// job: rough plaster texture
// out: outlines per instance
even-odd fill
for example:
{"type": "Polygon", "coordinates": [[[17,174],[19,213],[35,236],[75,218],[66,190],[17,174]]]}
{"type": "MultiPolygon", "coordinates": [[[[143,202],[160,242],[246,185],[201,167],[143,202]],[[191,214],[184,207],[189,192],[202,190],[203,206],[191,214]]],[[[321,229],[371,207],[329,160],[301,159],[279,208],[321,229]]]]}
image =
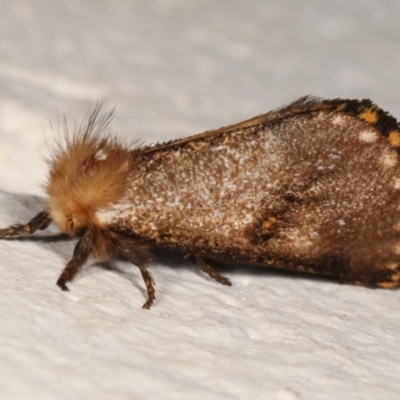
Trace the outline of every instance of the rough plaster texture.
{"type": "MultiPolygon", "coordinates": [[[[371,290],[302,277],[273,273],[261,268],[231,267],[225,272],[235,286],[222,287],[199,272],[193,264],[176,255],[160,252],[152,269],[157,284],[157,300],[151,312],[140,309],[146,295],[137,269],[119,260],[114,261],[120,272],[94,266],[86,268],[65,294],[55,286],[55,281],[73,251],[73,242],[58,234],[55,226],[31,240],[0,241],[0,398],[5,399],[258,399],[398,399],[400,391],[400,291],[371,290]]],[[[230,0],[100,1],[0,0],[0,226],[30,219],[40,208],[41,182],[45,177],[46,136],[50,142],[53,135],[46,118],[56,122],[57,114],[79,119],[98,97],[107,97],[107,104],[119,108],[113,128],[129,140],[140,137],[148,143],[193,134],[256,115],[309,93],[326,97],[369,97],[400,118],[400,43],[400,2],[289,0],[282,1],[230,0]]]]}

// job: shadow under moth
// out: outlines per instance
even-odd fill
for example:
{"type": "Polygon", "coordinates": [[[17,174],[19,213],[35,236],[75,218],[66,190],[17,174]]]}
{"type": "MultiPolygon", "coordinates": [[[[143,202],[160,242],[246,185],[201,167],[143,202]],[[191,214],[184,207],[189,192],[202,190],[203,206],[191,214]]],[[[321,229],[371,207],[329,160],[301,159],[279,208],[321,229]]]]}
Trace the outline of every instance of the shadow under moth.
{"type": "Polygon", "coordinates": [[[12,226],[0,230],[0,238],[29,235],[40,229],[46,229],[53,220],[62,231],[77,239],[73,255],[56,283],[64,290],[90,257],[102,260],[114,255],[121,256],[139,267],[147,289],[148,298],[143,307],[149,309],[155,298],[154,281],[147,267],[151,260],[151,245],[195,256],[200,269],[225,286],[231,283],[217,271],[216,263],[244,263],[317,274],[342,282],[381,288],[397,288],[400,280],[400,126],[394,118],[368,100],[324,100],[312,97],[303,97],[287,106],[236,124],[182,139],[146,146],[125,146],[107,130],[113,112],[100,116],[101,104],[97,105],[72,134],[67,133],[52,149],[48,160],[49,174],[46,185],[47,201],[43,211],[26,224],[12,226]]]}

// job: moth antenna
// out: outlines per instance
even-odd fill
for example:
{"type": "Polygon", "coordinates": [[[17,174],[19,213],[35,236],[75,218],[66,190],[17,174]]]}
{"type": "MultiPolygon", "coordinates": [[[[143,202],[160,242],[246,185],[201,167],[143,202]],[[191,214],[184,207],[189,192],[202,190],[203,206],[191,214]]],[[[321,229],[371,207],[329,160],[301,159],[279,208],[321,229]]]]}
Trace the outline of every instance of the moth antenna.
{"type": "Polygon", "coordinates": [[[12,225],[6,228],[0,229],[0,238],[8,238],[24,236],[28,236],[32,234],[37,230],[45,230],[49,226],[52,221],[47,211],[41,211],[32,219],[26,224],[22,224],[12,225]]]}

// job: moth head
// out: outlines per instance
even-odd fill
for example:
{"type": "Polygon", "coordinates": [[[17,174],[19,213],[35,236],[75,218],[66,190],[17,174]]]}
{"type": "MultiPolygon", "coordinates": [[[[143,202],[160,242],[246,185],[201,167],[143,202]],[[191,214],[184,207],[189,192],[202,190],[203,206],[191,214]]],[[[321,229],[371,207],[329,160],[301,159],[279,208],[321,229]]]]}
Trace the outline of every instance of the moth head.
{"type": "Polygon", "coordinates": [[[110,207],[124,196],[128,187],[129,174],[132,161],[132,152],[121,144],[116,139],[105,134],[96,125],[104,126],[104,120],[102,124],[96,120],[98,111],[96,109],[87,119],[86,124],[80,132],[72,136],[66,135],[65,139],[55,146],[50,157],[47,161],[49,166],[49,176],[45,188],[48,196],[47,209],[53,221],[57,223],[62,231],[74,236],[79,234],[82,228],[89,228],[101,225],[96,216],[96,212],[110,207]]]}

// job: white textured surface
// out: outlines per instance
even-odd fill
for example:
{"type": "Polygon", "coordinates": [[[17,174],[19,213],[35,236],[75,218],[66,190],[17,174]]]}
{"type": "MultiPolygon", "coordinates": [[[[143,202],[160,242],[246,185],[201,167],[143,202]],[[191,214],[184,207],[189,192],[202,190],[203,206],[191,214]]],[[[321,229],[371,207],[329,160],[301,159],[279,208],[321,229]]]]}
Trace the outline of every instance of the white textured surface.
{"type": "MultiPolygon", "coordinates": [[[[86,268],[65,294],[55,286],[55,280],[72,253],[73,243],[67,239],[49,240],[58,231],[52,226],[45,239],[0,241],[0,392],[3,399],[226,399],[266,398],[271,399],[398,399],[400,390],[400,292],[367,289],[271,273],[262,269],[235,268],[226,273],[235,286],[228,288],[219,286],[181,258],[163,254],[152,268],[157,284],[157,301],[151,311],[139,309],[144,300],[143,284],[136,269],[120,261],[115,262],[127,272],[106,271],[97,267],[86,268]]],[[[184,136],[251,117],[309,93],[326,97],[369,97],[400,118],[399,88],[400,84],[400,4],[395,0],[383,2],[353,2],[224,0],[164,1],[89,1],[0,0],[0,188],[12,193],[0,192],[0,226],[30,219],[40,208],[40,181],[46,177],[42,154],[46,154],[45,134],[51,139],[47,118],[55,121],[57,111],[70,119],[79,118],[98,97],[107,97],[109,106],[117,105],[119,112],[112,126],[127,139],[142,138],[149,142],[184,136]]]]}

